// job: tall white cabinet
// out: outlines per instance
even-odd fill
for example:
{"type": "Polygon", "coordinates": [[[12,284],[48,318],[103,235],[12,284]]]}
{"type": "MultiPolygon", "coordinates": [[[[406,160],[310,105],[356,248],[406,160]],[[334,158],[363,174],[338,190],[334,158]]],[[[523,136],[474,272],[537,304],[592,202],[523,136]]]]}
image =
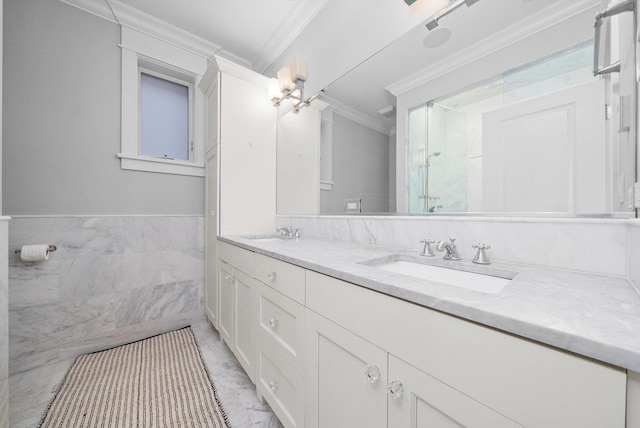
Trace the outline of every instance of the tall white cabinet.
{"type": "Polygon", "coordinates": [[[222,58],[214,57],[198,87],[206,94],[206,206],[206,269],[205,308],[207,316],[217,329],[220,324],[220,289],[218,268],[217,235],[269,233],[275,231],[276,195],[276,125],[277,111],[268,99],[268,78],[222,58]]]}

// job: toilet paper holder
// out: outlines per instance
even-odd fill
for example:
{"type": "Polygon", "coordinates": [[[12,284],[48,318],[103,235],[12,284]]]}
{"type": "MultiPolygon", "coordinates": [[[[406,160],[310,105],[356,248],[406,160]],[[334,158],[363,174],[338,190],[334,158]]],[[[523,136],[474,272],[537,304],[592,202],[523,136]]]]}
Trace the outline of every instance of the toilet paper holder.
{"type": "MultiPolygon", "coordinates": [[[[57,249],[58,248],[54,245],[48,245],[47,253],[56,251],[57,249]]],[[[16,254],[17,254],[21,253],[21,249],[17,249],[13,252],[16,254]]]]}

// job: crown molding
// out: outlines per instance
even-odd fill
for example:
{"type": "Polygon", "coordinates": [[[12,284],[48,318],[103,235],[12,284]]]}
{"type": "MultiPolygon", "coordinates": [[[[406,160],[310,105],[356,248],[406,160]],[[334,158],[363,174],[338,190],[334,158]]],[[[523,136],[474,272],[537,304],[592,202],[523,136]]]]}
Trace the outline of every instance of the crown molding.
{"type": "Polygon", "coordinates": [[[571,18],[576,15],[601,4],[600,0],[578,0],[569,2],[561,7],[554,5],[549,6],[531,15],[523,20],[506,27],[492,35],[468,46],[453,57],[448,57],[414,73],[407,77],[389,85],[384,88],[395,96],[397,96],[464,66],[537,33],[541,32],[554,25],[571,18]]]}
{"type": "Polygon", "coordinates": [[[213,59],[219,71],[224,73],[229,74],[263,87],[267,88],[271,79],[265,76],[234,62],[222,57],[215,55],[213,59]]]}
{"type": "Polygon", "coordinates": [[[297,4],[291,12],[287,15],[286,19],[278,28],[267,41],[261,49],[259,57],[254,63],[254,69],[262,73],[281,56],[285,50],[324,7],[328,2],[328,0],[298,0],[297,4]]]}
{"type": "Polygon", "coordinates": [[[319,99],[329,104],[328,109],[346,118],[386,135],[390,135],[392,128],[388,126],[380,120],[377,120],[370,116],[352,108],[341,102],[325,95],[321,95],[319,99]]]}
{"type": "MultiPolygon", "coordinates": [[[[207,59],[222,51],[222,47],[195,35],[129,6],[117,0],[58,0],[64,3],[124,27],[128,27],[176,46],[207,59]]],[[[240,62],[249,62],[239,58],[240,62]]]]}

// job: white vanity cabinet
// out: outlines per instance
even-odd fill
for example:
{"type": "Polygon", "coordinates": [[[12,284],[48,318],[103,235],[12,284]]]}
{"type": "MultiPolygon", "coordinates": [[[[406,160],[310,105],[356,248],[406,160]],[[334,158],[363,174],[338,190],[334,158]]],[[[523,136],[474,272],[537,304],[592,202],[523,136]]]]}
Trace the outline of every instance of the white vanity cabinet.
{"type": "Polygon", "coordinates": [[[390,354],[388,361],[389,380],[388,384],[388,426],[396,428],[431,427],[445,428],[468,427],[514,428],[522,426],[457,390],[390,354]]]}
{"type": "MultiPolygon", "coordinates": [[[[225,243],[218,242],[220,286],[219,332],[255,383],[259,399],[266,400],[286,428],[381,427],[526,427],[635,428],[637,413],[631,402],[629,419],[625,421],[627,397],[627,372],[621,369],[490,328],[225,243]]],[[[640,382],[629,376],[629,399],[638,395],[640,382]]]]}
{"type": "Polygon", "coordinates": [[[256,385],[258,397],[267,401],[285,427],[291,428],[304,426],[304,405],[305,401],[303,371],[305,359],[305,269],[263,255],[255,254],[255,276],[258,280],[257,295],[257,342],[256,385]]]}
{"type": "Polygon", "coordinates": [[[220,259],[217,264],[218,270],[219,303],[218,314],[218,330],[222,341],[227,343],[230,349],[233,349],[234,325],[234,298],[235,280],[233,274],[233,267],[220,259]]]}
{"type": "Polygon", "coordinates": [[[358,357],[351,344],[365,341],[387,353],[387,375],[382,370],[382,384],[402,383],[404,390],[397,399],[389,399],[386,423],[388,427],[421,426],[447,426],[442,418],[452,426],[508,427],[512,426],[543,427],[625,427],[626,375],[625,371],[460,319],[320,274],[308,271],[306,279],[307,320],[313,320],[310,311],[351,333],[350,340],[337,341],[344,334],[322,333],[322,339],[312,321],[307,324],[313,350],[309,351],[307,370],[307,401],[316,400],[318,404],[307,402],[307,420],[321,427],[326,426],[321,420],[335,403],[342,403],[342,409],[353,405],[357,414],[353,426],[369,426],[364,422],[370,390],[357,388],[347,382],[347,393],[337,398],[325,393],[339,394],[342,388],[327,389],[322,383],[326,379],[350,378],[365,383],[368,366],[374,364],[381,368],[380,363],[370,361],[367,355],[358,357]],[[322,373],[315,383],[313,375],[317,370],[322,373]],[[335,374],[323,372],[328,365],[335,374]],[[344,353],[342,362],[336,355],[344,353]]]}
{"type": "Polygon", "coordinates": [[[306,391],[307,404],[305,418],[307,428],[352,427],[390,428],[431,427],[445,428],[452,427],[519,427],[520,425],[453,388],[421,371],[402,360],[310,310],[307,315],[308,359],[306,391]]]}
{"type": "Polygon", "coordinates": [[[268,97],[268,84],[270,79],[253,71],[214,55],[198,86],[205,95],[206,119],[205,135],[206,183],[205,197],[206,201],[206,277],[205,300],[207,317],[215,327],[219,328],[218,311],[221,304],[218,300],[222,293],[217,266],[216,240],[218,235],[246,234],[259,234],[275,231],[276,195],[276,123],[277,109],[273,107],[268,97]]]}
{"type": "Polygon", "coordinates": [[[254,270],[254,253],[246,250],[223,243],[219,243],[218,249],[219,259],[218,263],[220,304],[218,322],[218,330],[222,339],[232,351],[249,377],[253,382],[254,376],[254,369],[256,342],[255,331],[256,281],[252,278],[254,270]]]}
{"type": "Polygon", "coordinates": [[[307,351],[305,428],[351,427],[382,428],[387,427],[387,397],[386,393],[387,373],[387,355],[385,351],[312,311],[307,310],[307,351]]]}

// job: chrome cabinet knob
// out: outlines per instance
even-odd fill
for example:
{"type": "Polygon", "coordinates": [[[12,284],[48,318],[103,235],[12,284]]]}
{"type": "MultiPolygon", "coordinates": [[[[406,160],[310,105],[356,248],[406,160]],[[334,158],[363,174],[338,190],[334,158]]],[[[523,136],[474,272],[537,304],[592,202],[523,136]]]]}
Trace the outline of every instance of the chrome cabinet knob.
{"type": "Polygon", "coordinates": [[[279,383],[276,381],[271,381],[269,384],[269,388],[273,391],[275,392],[279,387],[279,383]]]}
{"type": "Polygon", "coordinates": [[[278,326],[279,324],[279,319],[274,317],[269,320],[269,326],[272,328],[274,328],[278,326]]]}
{"type": "Polygon", "coordinates": [[[393,381],[387,385],[387,392],[389,396],[393,399],[397,399],[401,397],[404,390],[404,388],[401,382],[396,380],[394,381],[393,381]]]}
{"type": "Polygon", "coordinates": [[[379,378],[381,374],[379,367],[375,366],[370,366],[366,369],[365,374],[366,376],[368,381],[372,384],[374,384],[379,378]]]}
{"type": "Polygon", "coordinates": [[[274,281],[276,279],[277,275],[277,273],[273,271],[269,272],[268,272],[266,276],[270,281],[274,281]]]}
{"type": "Polygon", "coordinates": [[[227,280],[231,282],[233,281],[233,277],[229,275],[225,274],[224,277],[227,280]]]}

